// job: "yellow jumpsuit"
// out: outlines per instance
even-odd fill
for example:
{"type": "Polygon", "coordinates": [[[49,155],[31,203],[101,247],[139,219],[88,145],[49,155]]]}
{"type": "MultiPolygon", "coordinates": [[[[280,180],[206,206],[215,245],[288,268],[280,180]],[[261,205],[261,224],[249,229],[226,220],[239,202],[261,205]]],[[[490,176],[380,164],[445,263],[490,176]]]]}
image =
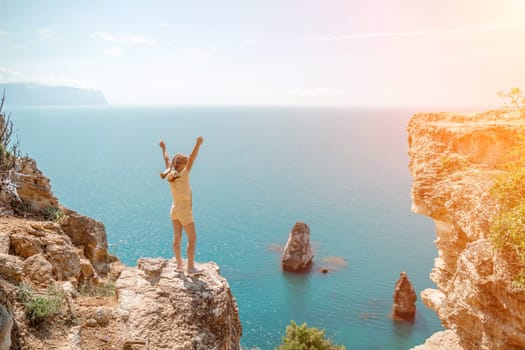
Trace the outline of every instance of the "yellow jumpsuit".
{"type": "Polygon", "coordinates": [[[180,176],[173,181],[168,181],[171,190],[173,201],[170,212],[170,216],[172,220],[179,220],[183,226],[191,223],[194,221],[192,211],[192,194],[190,184],[189,172],[184,168],[179,174],[180,176]]]}

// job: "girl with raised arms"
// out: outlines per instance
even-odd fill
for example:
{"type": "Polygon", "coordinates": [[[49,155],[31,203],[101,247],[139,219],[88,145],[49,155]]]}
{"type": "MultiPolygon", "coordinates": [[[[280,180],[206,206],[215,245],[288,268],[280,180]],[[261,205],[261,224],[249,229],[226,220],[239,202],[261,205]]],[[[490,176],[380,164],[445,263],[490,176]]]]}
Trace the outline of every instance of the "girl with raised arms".
{"type": "Polygon", "coordinates": [[[171,206],[170,215],[173,224],[174,234],[173,249],[177,264],[176,271],[183,272],[183,262],[181,252],[182,228],[186,232],[188,240],[187,251],[187,275],[192,276],[202,272],[196,269],[194,265],[196,238],[195,227],[192,210],[192,194],[190,184],[190,173],[203,140],[202,135],[196,139],[196,143],[189,157],[179,153],[174,156],[171,162],[167,152],[165,143],[162,139],[159,144],[161,149],[166,168],[159,176],[163,179],[167,179],[171,192],[173,201],[171,206]]]}

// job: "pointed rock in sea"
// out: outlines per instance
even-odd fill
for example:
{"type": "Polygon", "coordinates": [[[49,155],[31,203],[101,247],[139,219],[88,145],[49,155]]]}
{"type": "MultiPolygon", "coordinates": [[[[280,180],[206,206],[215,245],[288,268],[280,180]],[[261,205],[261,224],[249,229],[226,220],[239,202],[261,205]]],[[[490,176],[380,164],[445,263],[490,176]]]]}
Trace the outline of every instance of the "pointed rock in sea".
{"type": "Polygon", "coordinates": [[[407,275],[404,271],[400,273],[400,277],[395,286],[395,290],[393,298],[394,302],[393,307],[393,313],[395,318],[399,318],[407,320],[411,320],[415,317],[416,309],[416,304],[417,296],[415,292],[412,284],[409,280],[407,275]]]}
{"type": "Polygon", "coordinates": [[[311,268],[313,257],[310,241],[310,230],[307,224],[301,222],[297,222],[292,229],[282,255],[281,262],[283,270],[294,272],[300,272],[305,271],[311,268]]]}

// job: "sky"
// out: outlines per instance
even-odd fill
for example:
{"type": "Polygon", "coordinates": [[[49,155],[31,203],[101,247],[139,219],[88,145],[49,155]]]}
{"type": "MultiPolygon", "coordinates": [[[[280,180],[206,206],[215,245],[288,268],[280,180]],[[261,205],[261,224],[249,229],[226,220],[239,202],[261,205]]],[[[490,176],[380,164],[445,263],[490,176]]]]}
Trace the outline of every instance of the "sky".
{"type": "Polygon", "coordinates": [[[496,95],[497,91],[514,87],[525,88],[525,0],[315,0],[127,1],[56,1],[0,0],[0,82],[30,82],[100,89],[112,105],[290,105],[435,106],[444,110],[454,106],[499,106],[503,103],[496,95]]]}

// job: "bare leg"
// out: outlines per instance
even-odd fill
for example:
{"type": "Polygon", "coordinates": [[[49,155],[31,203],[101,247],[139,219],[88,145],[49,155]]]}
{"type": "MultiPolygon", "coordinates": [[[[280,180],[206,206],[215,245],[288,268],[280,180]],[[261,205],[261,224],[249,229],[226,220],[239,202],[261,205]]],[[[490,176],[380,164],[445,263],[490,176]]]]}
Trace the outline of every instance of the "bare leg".
{"type": "Polygon", "coordinates": [[[184,226],[184,230],[185,230],[188,238],[187,253],[187,257],[188,261],[187,270],[193,270],[194,268],[195,247],[196,245],[196,237],[195,226],[193,222],[184,226]]]}
{"type": "Polygon", "coordinates": [[[181,255],[181,250],[182,230],[183,226],[179,220],[172,220],[174,232],[173,248],[174,254],[176,258],[178,268],[182,268],[183,264],[183,263],[181,255]]]}

